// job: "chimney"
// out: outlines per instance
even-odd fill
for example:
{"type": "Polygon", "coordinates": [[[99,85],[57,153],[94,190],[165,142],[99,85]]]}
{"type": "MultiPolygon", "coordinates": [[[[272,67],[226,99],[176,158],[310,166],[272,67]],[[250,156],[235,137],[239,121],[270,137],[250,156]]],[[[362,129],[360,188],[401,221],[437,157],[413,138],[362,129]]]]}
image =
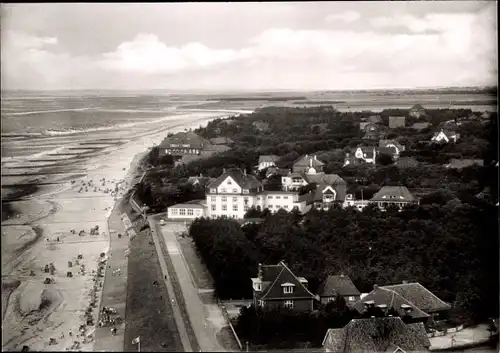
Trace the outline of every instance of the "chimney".
{"type": "Polygon", "coordinates": [[[407,280],[403,280],[402,283],[402,284],[406,284],[409,282],[407,280]]]}
{"type": "Polygon", "coordinates": [[[309,162],[310,166],[311,168],[312,166],[312,164],[313,158],[311,158],[309,159],[310,163],[309,162]]]}
{"type": "Polygon", "coordinates": [[[223,168],[223,173],[226,173],[226,168],[223,168]]]}
{"type": "Polygon", "coordinates": [[[262,263],[258,263],[258,277],[262,282],[262,276],[263,278],[262,271],[262,263]]]}
{"type": "Polygon", "coordinates": [[[314,154],[314,159],[317,160],[317,156],[315,155],[314,154]]]}
{"type": "Polygon", "coordinates": [[[247,176],[247,173],[246,168],[243,168],[243,172],[244,176],[247,176]]]}
{"type": "Polygon", "coordinates": [[[377,290],[378,289],[378,285],[376,284],[373,285],[373,290],[377,290]]]}

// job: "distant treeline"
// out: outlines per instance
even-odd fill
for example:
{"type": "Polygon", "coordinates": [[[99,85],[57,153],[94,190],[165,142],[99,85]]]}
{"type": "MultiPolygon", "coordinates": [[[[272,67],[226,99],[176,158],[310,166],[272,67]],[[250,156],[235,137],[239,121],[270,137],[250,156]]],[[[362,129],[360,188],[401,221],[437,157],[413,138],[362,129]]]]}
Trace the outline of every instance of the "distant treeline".
{"type": "Polygon", "coordinates": [[[291,96],[289,97],[240,97],[210,98],[209,101],[263,101],[276,102],[294,100],[306,100],[307,98],[308,97],[298,96],[291,96]]]}
{"type": "Polygon", "coordinates": [[[335,104],[346,103],[345,101],[341,101],[323,100],[324,101],[316,100],[306,100],[304,101],[294,101],[293,104],[298,104],[296,105],[303,104],[335,104]]]}

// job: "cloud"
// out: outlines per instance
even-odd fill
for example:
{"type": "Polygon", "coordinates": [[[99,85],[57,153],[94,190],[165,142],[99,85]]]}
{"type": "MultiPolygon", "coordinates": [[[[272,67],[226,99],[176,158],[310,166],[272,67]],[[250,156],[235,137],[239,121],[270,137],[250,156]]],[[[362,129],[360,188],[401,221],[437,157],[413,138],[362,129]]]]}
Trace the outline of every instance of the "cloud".
{"type": "MultiPolygon", "coordinates": [[[[496,82],[496,13],[489,7],[478,12],[464,13],[430,13],[424,16],[415,16],[403,13],[392,16],[386,15],[374,18],[369,29],[362,31],[311,29],[269,28],[236,46],[221,46],[216,48],[199,42],[186,42],[179,45],[168,44],[153,32],[143,32],[114,45],[114,49],[93,55],[72,55],[64,49],[55,36],[37,36],[21,33],[2,34],[2,83],[31,87],[62,88],[108,88],[112,87],[161,88],[178,87],[187,88],[234,87],[257,88],[324,89],[433,86],[491,84],[496,82]],[[394,30],[402,27],[409,29],[402,34],[394,30]]],[[[326,17],[352,20],[357,16],[347,11],[326,17]]]]}
{"type": "Polygon", "coordinates": [[[350,10],[334,14],[330,14],[325,18],[325,22],[330,23],[339,21],[347,23],[351,23],[357,21],[361,16],[358,12],[350,10]]]}

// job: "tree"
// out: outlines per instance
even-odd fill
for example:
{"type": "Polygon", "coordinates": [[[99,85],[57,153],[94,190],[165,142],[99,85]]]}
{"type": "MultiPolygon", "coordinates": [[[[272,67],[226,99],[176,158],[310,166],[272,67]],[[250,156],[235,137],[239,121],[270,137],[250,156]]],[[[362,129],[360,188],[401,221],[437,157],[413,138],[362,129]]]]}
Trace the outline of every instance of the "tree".
{"type": "Polygon", "coordinates": [[[392,156],[387,154],[381,153],[376,156],[376,163],[383,166],[386,166],[394,163],[392,156]]]}

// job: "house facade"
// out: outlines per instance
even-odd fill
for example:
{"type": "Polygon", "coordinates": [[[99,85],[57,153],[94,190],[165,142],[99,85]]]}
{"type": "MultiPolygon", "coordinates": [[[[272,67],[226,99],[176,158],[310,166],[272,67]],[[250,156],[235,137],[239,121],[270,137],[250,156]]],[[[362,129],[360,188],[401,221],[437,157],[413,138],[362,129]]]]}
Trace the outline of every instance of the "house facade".
{"type": "Polygon", "coordinates": [[[353,283],[349,276],[342,274],[340,275],[329,275],[320,285],[318,289],[318,294],[320,298],[322,304],[327,304],[332,301],[335,301],[338,295],[342,297],[348,305],[357,302],[360,298],[360,293],[353,283]]]}
{"type": "Polygon", "coordinates": [[[260,171],[267,168],[272,167],[276,167],[276,163],[279,159],[281,157],[274,155],[261,155],[260,157],[259,155],[258,165],[257,169],[260,171]]]}
{"type": "Polygon", "coordinates": [[[407,205],[417,203],[418,205],[418,200],[412,195],[406,187],[402,186],[384,186],[376,193],[373,196],[370,200],[371,203],[375,203],[382,209],[390,205],[394,205],[401,208],[407,205]]]}
{"type": "Polygon", "coordinates": [[[326,210],[334,205],[338,205],[342,206],[345,200],[347,188],[347,184],[341,177],[336,174],[318,174],[314,175],[306,175],[307,183],[316,183],[316,188],[313,192],[312,202],[315,207],[313,208],[326,210]]]}
{"type": "Polygon", "coordinates": [[[391,148],[391,147],[395,149],[395,153],[398,157],[402,151],[405,151],[405,146],[394,140],[380,140],[379,143],[379,147],[382,148],[391,148]]]}
{"type": "Polygon", "coordinates": [[[170,155],[176,156],[191,155],[200,155],[205,146],[211,145],[210,142],[202,137],[190,131],[186,132],[180,132],[174,135],[166,137],[159,145],[159,156],[170,155]]]}
{"type": "Polygon", "coordinates": [[[257,277],[251,278],[253,291],[253,303],[255,307],[264,310],[286,309],[296,311],[305,312],[312,311],[314,307],[314,302],[319,299],[308,290],[308,281],[303,277],[297,277],[288,267],[283,261],[275,265],[267,265],[259,264],[257,277]]]}
{"type": "Polygon", "coordinates": [[[347,194],[344,202],[343,207],[355,207],[357,210],[361,211],[369,204],[369,200],[356,200],[352,194],[347,194]]]}
{"type": "Polygon", "coordinates": [[[206,187],[206,203],[207,207],[206,216],[212,218],[223,216],[234,218],[242,219],[247,211],[252,207],[259,208],[262,210],[267,208],[273,212],[283,209],[287,211],[291,211],[296,207],[300,212],[304,212],[306,208],[306,203],[299,200],[299,196],[297,192],[287,191],[265,191],[263,185],[252,175],[248,175],[236,167],[225,172],[206,187]]]}
{"type": "Polygon", "coordinates": [[[198,200],[188,203],[177,204],[167,208],[167,218],[172,219],[193,219],[205,216],[205,212],[206,206],[204,205],[205,201],[203,200],[198,200]]]}
{"type": "Polygon", "coordinates": [[[421,118],[419,117],[425,116],[426,112],[424,107],[423,106],[419,104],[415,104],[410,110],[409,112],[409,116],[416,118],[421,118]]]}
{"type": "Polygon", "coordinates": [[[447,131],[443,129],[442,129],[438,132],[434,133],[433,137],[431,138],[431,142],[443,143],[456,142],[459,138],[460,136],[461,135],[453,131],[447,131]]]}
{"type": "Polygon", "coordinates": [[[406,117],[404,116],[390,116],[389,119],[389,128],[393,129],[396,128],[405,127],[406,117]]]}
{"type": "Polygon", "coordinates": [[[344,161],[344,166],[355,164],[359,162],[364,163],[375,164],[377,153],[375,147],[358,147],[354,149],[349,153],[346,153],[346,157],[344,161]]]}

